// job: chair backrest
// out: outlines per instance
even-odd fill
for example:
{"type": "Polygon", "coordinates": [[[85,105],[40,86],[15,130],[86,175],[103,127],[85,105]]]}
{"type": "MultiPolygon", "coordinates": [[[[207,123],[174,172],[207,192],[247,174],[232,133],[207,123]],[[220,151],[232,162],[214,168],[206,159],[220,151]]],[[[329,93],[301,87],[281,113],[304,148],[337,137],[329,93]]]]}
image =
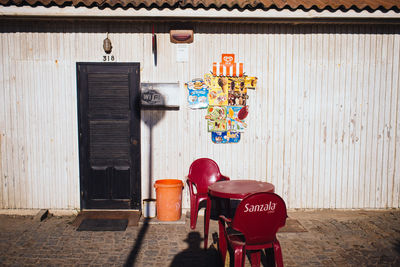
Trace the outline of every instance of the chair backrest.
{"type": "Polygon", "coordinates": [[[216,162],[211,159],[207,158],[199,158],[192,163],[189,170],[188,178],[191,182],[195,184],[198,193],[207,193],[208,186],[222,179],[222,177],[218,166],[216,162]]]}
{"type": "Polygon", "coordinates": [[[287,214],[286,206],[284,201],[278,194],[265,192],[252,194],[244,198],[237,207],[232,224],[232,228],[244,234],[246,242],[246,244],[253,245],[271,242],[275,239],[275,236],[278,229],[285,225],[287,214]]]}

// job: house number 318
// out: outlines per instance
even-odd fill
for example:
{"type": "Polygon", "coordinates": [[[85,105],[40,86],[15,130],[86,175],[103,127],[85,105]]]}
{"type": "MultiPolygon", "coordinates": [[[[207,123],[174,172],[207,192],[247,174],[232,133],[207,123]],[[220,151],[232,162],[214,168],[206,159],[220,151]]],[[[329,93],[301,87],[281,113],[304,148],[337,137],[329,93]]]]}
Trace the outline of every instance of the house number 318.
{"type": "Polygon", "coordinates": [[[105,55],[104,57],[103,55],[103,60],[104,62],[109,61],[115,61],[115,57],[112,55],[105,55]]]}

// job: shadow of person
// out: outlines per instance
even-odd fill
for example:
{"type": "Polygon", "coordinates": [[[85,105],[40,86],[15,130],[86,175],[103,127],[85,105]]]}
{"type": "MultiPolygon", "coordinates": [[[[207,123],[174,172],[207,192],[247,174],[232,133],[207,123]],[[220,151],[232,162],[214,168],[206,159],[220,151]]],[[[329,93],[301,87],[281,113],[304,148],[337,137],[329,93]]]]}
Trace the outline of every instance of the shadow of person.
{"type": "Polygon", "coordinates": [[[187,237],[184,241],[188,244],[188,248],[177,254],[174,258],[170,266],[171,267],[215,267],[219,266],[219,261],[218,252],[212,244],[207,250],[201,249],[201,242],[204,240],[201,237],[199,232],[190,232],[187,237]]]}
{"type": "Polygon", "coordinates": [[[394,246],[395,250],[399,255],[400,253],[400,239],[399,239],[395,241],[394,246]]]}

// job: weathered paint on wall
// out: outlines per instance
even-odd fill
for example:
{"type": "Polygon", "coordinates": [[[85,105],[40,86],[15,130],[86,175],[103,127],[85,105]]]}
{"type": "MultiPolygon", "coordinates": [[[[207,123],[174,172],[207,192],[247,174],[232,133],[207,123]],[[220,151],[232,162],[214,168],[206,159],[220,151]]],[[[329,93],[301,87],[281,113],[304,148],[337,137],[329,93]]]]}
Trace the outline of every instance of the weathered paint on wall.
{"type": "MultiPolygon", "coordinates": [[[[249,92],[250,113],[247,120],[249,127],[238,144],[226,145],[214,145],[206,128],[205,110],[189,110],[185,104],[185,93],[182,86],[180,111],[142,111],[142,184],[143,198],[147,197],[154,179],[171,178],[184,179],[193,160],[200,157],[210,157],[217,161],[223,173],[233,179],[254,179],[272,182],[285,200],[289,208],[376,208],[399,207],[400,201],[400,100],[400,27],[395,25],[337,25],[193,24],[195,31],[194,43],[189,46],[189,62],[176,63],[176,45],[169,42],[168,23],[155,24],[158,38],[158,64],[154,67],[151,49],[151,24],[132,22],[45,21],[15,22],[11,24],[2,22],[0,34],[1,61],[0,134],[0,208],[56,208],[71,209],[80,207],[76,83],[76,62],[101,62],[104,54],[102,44],[108,31],[113,47],[113,53],[117,62],[141,62],[141,82],[183,82],[202,76],[211,70],[212,62],[219,61],[222,53],[235,53],[238,61],[243,62],[245,73],[259,77],[258,90],[249,92]],[[152,145],[150,148],[150,127],[152,136],[152,145]],[[152,159],[150,172],[150,150],[152,159]]],[[[184,207],[188,207],[189,199],[185,188],[184,195],[184,207]]]]}

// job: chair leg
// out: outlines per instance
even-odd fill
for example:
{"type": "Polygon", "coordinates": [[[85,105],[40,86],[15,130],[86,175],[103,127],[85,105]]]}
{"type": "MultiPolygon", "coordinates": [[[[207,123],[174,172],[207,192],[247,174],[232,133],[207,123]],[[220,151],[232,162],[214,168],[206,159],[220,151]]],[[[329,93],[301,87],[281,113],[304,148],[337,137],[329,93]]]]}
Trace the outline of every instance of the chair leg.
{"type": "Polygon", "coordinates": [[[210,197],[207,197],[206,207],[204,219],[204,248],[206,251],[208,244],[208,240],[209,224],[211,212],[211,201],[210,197]]]}
{"type": "Polygon", "coordinates": [[[191,202],[190,225],[191,229],[195,230],[197,221],[198,213],[198,203],[197,199],[193,199],[191,202]]]}
{"type": "Polygon", "coordinates": [[[219,221],[219,240],[218,249],[220,254],[222,267],[223,265],[224,267],[225,263],[227,250],[227,243],[225,229],[225,225],[224,223],[219,221]]]}
{"type": "Polygon", "coordinates": [[[245,251],[242,246],[238,248],[236,248],[234,252],[234,267],[244,267],[244,263],[245,255],[244,257],[245,251]]]}
{"type": "Polygon", "coordinates": [[[279,242],[276,238],[273,245],[274,247],[274,252],[275,262],[277,267],[283,267],[283,259],[281,249],[281,247],[279,242]]]}
{"type": "Polygon", "coordinates": [[[261,251],[253,251],[250,253],[250,257],[251,265],[253,267],[260,267],[261,257],[261,251]]]}

